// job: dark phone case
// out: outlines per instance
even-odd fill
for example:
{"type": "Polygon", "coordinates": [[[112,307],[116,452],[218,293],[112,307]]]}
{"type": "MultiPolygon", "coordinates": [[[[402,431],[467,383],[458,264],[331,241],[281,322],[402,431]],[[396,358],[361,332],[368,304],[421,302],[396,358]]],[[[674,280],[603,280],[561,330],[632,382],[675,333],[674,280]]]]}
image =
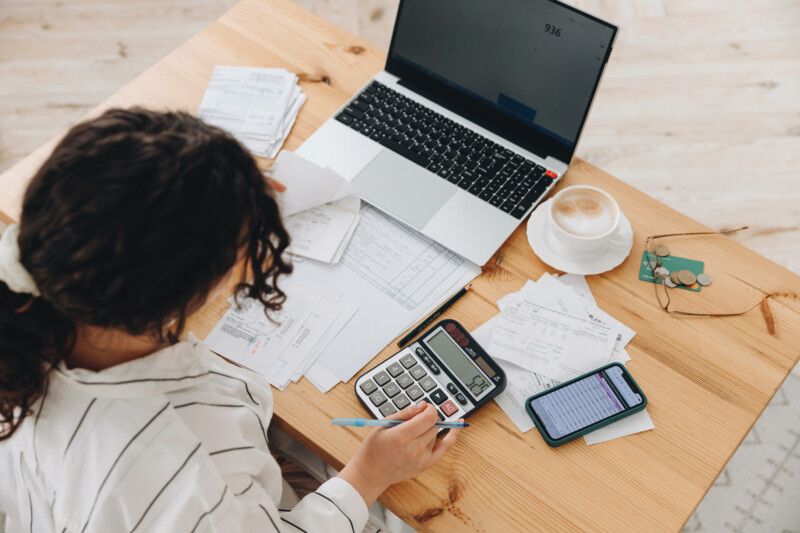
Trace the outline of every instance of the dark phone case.
{"type": "Polygon", "coordinates": [[[571,441],[591,432],[642,410],[647,406],[647,398],[626,367],[620,363],[615,362],[591,371],[543,392],[537,394],[530,397],[526,400],[525,407],[528,414],[534,422],[536,426],[546,443],[552,447],[556,447],[571,441]],[[614,366],[619,366],[634,385],[644,400],[641,404],[631,409],[622,412],[607,419],[587,427],[575,433],[559,439],[552,439],[538,420],[530,406],[531,401],[546,394],[607,369],[614,366]]]}

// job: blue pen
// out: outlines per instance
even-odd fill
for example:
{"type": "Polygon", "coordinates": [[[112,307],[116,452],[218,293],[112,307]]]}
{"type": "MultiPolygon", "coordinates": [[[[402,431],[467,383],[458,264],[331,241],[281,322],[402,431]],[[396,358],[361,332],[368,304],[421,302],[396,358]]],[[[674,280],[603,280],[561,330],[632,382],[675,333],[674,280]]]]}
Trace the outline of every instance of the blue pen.
{"type": "MultiPolygon", "coordinates": [[[[381,420],[357,418],[339,418],[332,420],[332,424],[336,426],[367,427],[367,426],[386,427],[393,427],[406,422],[402,420],[381,420]]],[[[459,422],[454,422],[446,421],[444,422],[438,422],[433,425],[436,428],[459,429],[469,427],[469,423],[459,422]]]]}

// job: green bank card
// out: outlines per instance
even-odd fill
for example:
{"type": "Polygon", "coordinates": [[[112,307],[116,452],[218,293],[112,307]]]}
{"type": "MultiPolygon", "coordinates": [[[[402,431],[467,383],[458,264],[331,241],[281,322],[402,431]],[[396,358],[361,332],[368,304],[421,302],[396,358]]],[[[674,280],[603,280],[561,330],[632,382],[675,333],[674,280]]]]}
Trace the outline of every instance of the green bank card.
{"type": "MultiPolygon", "coordinates": [[[[648,261],[657,262],[656,259],[660,260],[662,266],[671,272],[677,270],[688,270],[692,272],[696,275],[704,272],[704,264],[703,262],[671,255],[669,256],[657,258],[653,252],[644,251],[641,261],[639,279],[648,282],[661,284],[663,280],[655,278],[648,265],[648,261]]],[[[678,288],[699,292],[702,288],[697,282],[690,286],[678,285],[678,288]]]]}

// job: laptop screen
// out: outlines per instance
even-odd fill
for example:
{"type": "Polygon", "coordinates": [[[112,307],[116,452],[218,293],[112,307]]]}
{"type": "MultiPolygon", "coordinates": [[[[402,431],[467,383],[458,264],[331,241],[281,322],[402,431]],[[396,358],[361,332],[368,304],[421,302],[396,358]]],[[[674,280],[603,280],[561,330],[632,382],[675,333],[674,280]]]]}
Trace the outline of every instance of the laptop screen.
{"type": "Polygon", "coordinates": [[[409,0],[402,3],[396,23],[389,63],[398,62],[475,100],[527,127],[539,131],[558,143],[574,149],[616,33],[615,27],[558,2],[549,0],[409,0]]]}

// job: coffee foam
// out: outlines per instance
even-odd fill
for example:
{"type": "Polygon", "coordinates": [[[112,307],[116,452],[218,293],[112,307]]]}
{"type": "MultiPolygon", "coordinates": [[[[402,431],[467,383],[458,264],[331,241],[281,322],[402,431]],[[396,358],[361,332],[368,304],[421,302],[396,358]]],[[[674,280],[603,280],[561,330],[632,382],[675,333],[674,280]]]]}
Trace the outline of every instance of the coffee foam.
{"type": "Polygon", "coordinates": [[[614,227],[616,216],[616,209],[612,202],[602,193],[589,189],[578,189],[567,192],[558,198],[552,209],[553,220],[565,231],[579,237],[593,237],[605,234],[614,227]]]}

